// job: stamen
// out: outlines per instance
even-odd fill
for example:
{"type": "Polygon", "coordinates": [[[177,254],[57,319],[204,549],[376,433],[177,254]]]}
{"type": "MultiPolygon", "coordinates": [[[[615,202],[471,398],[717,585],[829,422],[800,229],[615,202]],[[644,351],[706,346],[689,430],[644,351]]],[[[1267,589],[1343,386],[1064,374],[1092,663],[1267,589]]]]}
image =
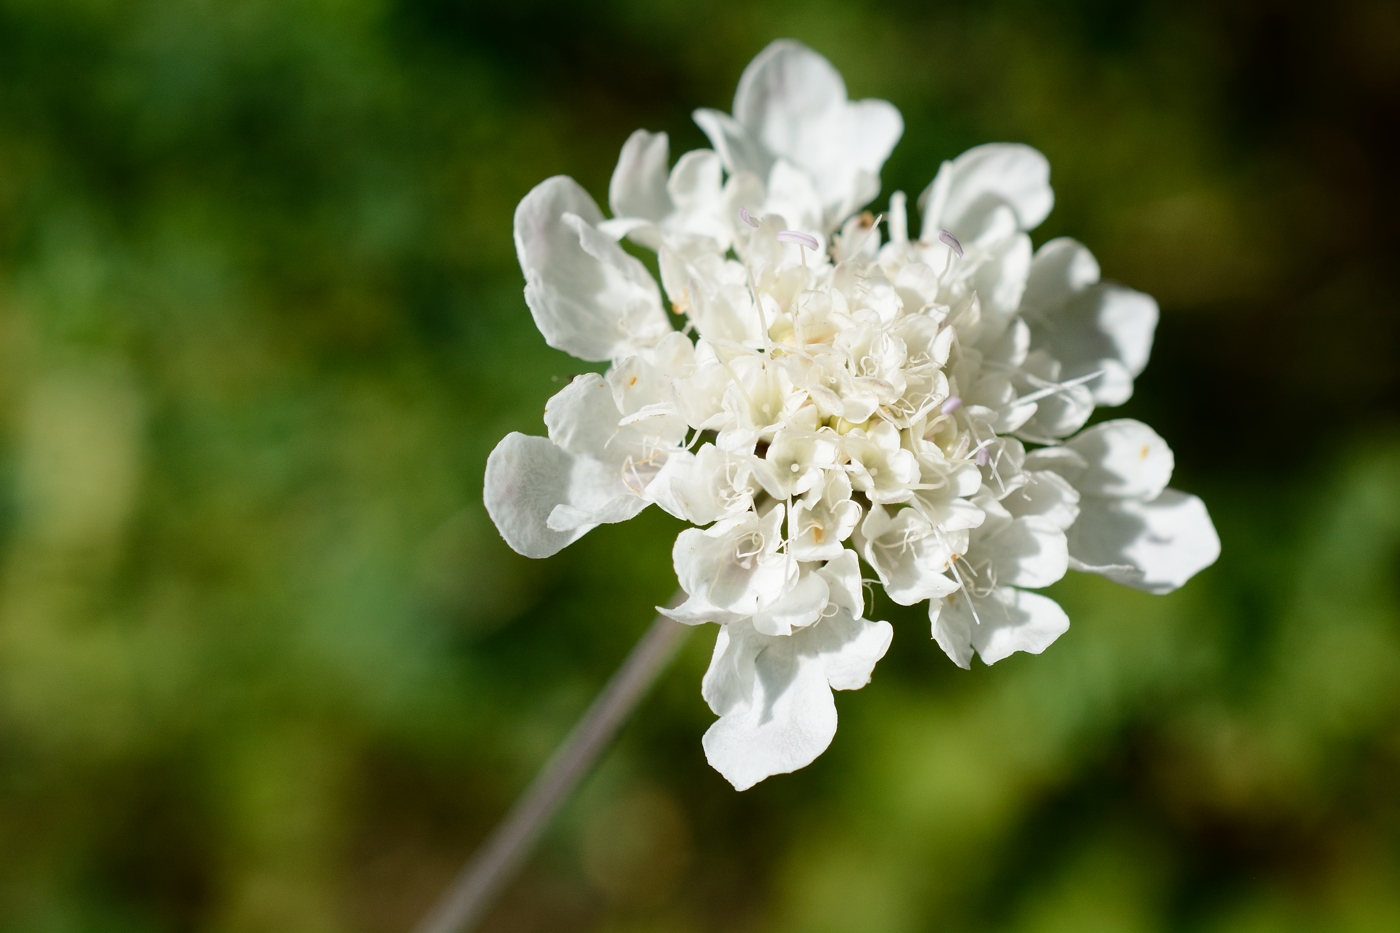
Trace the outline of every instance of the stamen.
{"type": "Polygon", "coordinates": [[[945,229],[940,229],[938,236],[939,241],[946,245],[955,253],[957,257],[962,258],[964,254],[964,250],[959,241],[952,233],[945,229]]]}
{"type": "Polygon", "coordinates": [[[741,221],[752,228],[756,229],[760,227],[760,223],[751,216],[746,207],[740,206],[739,213],[741,221]]]}
{"type": "Polygon", "coordinates": [[[976,452],[974,456],[974,461],[978,467],[987,465],[990,459],[987,447],[981,447],[976,452]]]}
{"type": "Polygon", "coordinates": [[[950,396],[943,404],[940,409],[941,413],[945,415],[950,415],[957,411],[962,405],[962,399],[957,396],[950,396]]]}
{"type": "Polygon", "coordinates": [[[1085,375],[1059,383],[1052,383],[1038,390],[1015,399],[1001,410],[1015,406],[1037,401],[1043,398],[1060,393],[1084,384],[1095,379],[1104,374],[1104,370],[1100,369],[1085,375]]]}
{"type": "Polygon", "coordinates": [[[816,251],[820,249],[820,243],[815,237],[798,231],[784,230],[776,233],[775,237],[778,241],[795,245],[804,246],[809,249],[816,251]]]}

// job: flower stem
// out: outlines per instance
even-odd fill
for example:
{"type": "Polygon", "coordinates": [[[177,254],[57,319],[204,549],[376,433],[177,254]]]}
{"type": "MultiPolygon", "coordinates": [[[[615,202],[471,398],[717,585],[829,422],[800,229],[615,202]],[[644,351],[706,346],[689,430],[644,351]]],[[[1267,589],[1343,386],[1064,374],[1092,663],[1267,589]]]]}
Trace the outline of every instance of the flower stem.
{"type": "Polygon", "coordinates": [[[555,812],[610,743],[616,733],[674,655],[690,628],[659,614],[583,716],[502,821],[465,866],[436,905],[415,928],[415,933],[465,933],[481,921],[496,895],[516,871],[555,812]]]}

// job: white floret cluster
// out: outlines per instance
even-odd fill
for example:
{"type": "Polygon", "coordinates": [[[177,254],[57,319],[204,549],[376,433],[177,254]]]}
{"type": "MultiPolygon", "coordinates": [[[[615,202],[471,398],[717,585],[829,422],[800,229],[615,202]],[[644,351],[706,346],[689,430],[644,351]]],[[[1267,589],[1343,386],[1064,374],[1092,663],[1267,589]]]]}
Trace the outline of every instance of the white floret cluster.
{"type": "Polygon", "coordinates": [[[695,116],[714,148],[689,152],[670,167],[667,136],[639,131],[626,141],[609,189],[611,220],[572,178],[553,177],[529,192],[516,212],[515,237],[531,313],[549,345],[610,368],[576,377],[545,409],[548,438],[511,434],[492,453],[486,471],[486,504],[505,540],[523,555],[545,558],[600,524],[626,520],[652,503],[695,526],[679,534],[672,554],[685,601],[665,612],[684,624],[718,623],[718,638],[702,694],[719,718],[703,739],[708,761],[739,789],[809,763],[831,743],[837,724],[832,690],[861,688],[891,643],[891,625],[865,619],[865,569],[899,605],[928,604],[934,638],[955,663],[968,668],[974,651],[988,665],[1017,651],[1039,653],[1069,628],[1060,605],[1038,592],[1074,568],[1152,592],[1168,592],[1216,559],[1220,544],[1201,500],[1167,488],[1174,462],[1166,442],[1140,421],[1114,420],[1083,429],[1096,406],[1126,402],[1150,352],[1158,311],[1151,297],[1101,280],[1094,257],[1074,240],[1054,239],[1033,252],[1029,235],[1054,203],[1046,158],[1026,145],[982,145],[943,165],[920,199],[920,234],[911,239],[905,195],[894,193],[883,216],[859,212],[879,192],[879,170],[903,131],[899,112],[885,101],[848,101],[842,78],[824,58],[796,42],[772,44],[744,71],[730,115],[704,109],[695,116]],[[623,238],[656,252],[662,285],[619,243],[623,238]]]}

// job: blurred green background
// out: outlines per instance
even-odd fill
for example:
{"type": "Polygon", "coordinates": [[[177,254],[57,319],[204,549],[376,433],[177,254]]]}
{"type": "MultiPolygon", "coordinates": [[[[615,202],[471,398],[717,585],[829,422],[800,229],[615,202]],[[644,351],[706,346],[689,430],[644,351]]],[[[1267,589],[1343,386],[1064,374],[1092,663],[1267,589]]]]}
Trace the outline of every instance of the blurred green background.
{"type": "Polygon", "coordinates": [[[839,696],[841,732],[817,764],[739,795],[705,765],[698,739],[711,718],[698,693],[713,634],[697,635],[489,918],[492,931],[1064,931],[1400,931],[1400,261],[1400,8],[1391,2],[802,2],[331,0],[3,0],[0,4],[0,931],[400,932],[421,914],[548,754],[674,587],[668,549],[678,524],[658,513],[600,530],[544,563],[518,558],[501,543],[479,503],[484,457],[507,430],[541,433],[542,403],[584,365],[544,346],[525,309],[509,231],[513,205],[539,179],[567,172],[602,198],[620,144],[635,127],[671,132],[674,152],[705,144],[687,116],[694,106],[728,106],[741,67],[773,37],[802,38],[844,71],[854,96],[892,100],[908,128],[884,175],[885,190],[921,191],[942,160],[985,140],[1025,140],[1050,156],[1059,205],[1035,239],[1071,233],[1092,246],[1108,275],[1157,295],[1164,310],[1153,362],[1125,412],[1153,423],[1177,450],[1177,485],[1206,497],[1225,543],[1222,560],[1172,597],[1149,597],[1076,575],[1055,588],[1074,626],[1047,654],[961,672],[932,645],[922,614],[878,605],[898,636],[868,689],[839,696]]]}

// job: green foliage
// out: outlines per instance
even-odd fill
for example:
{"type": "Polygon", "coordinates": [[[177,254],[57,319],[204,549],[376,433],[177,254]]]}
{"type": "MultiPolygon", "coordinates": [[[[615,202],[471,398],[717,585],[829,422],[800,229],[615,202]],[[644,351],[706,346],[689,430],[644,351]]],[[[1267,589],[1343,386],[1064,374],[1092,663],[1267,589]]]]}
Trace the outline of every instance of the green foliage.
{"type": "Polygon", "coordinates": [[[524,307],[509,234],[512,207],[537,180],[567,172],[600,196],[626,133],[639,126],[671,132],[676,149],[701,145],[689,108],[726,105],[742,65],[771,38],[787,34],[814,44],[844,70],[854,95],[891,99],[907,119],[885,186],[917,193],[944,159],[982,140],[1023,139],[1050,155],[1060,205],[1039,238],[1070,233],[1091,244],[1108,274],[1158,295],[1165,309],[1154,362],[1126,412],[1148,418],[1178,450],[1178,484],[1207,498],[1221,531],[1225,556],[1180,593],[1156,599],[1077,577],[1056,588],[1075,625],[1045,656],[958,671],[929,643],[926,618],[885,604],[897,641],[868,689],[839,696],[842,726],[832,750],[809,769],[737,795],[704,764],[698,738],[710,720],[697,689],[711,636],[699,633],[492,917],[492,930],[1099,931],[1400,930],[1400,436],[1393,431],[1400,315],[1387,265],[1396,251],[1400,19],[1389,4],[1128,3],[694,3],[390,0],[6,0],[0,3],[0,931],[387,931],[408,929],[539,765],[674,586],[664,514],[597,531],[549,562],[520,559],[500,542],[479,504],[483,460],[505,431],[539,432],[543,401],[584,366],[543,346],[524,307]]]}

